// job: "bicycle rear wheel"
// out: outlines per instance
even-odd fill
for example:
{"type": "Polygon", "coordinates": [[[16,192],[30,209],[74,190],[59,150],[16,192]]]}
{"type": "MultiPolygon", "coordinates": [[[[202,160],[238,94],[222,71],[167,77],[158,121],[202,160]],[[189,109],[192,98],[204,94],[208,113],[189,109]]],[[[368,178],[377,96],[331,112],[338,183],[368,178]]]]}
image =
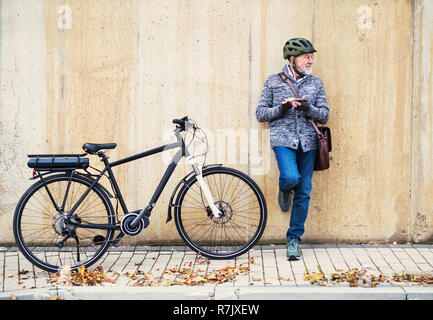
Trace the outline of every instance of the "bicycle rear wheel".
{"type": "Polygon", "coordinates": [[[216,205],[222,213],[221,217],[215,218],[205,199],[195,176],[188,180],[179,192],[175,205],[175,221],[178,232],[189,247],[207,257],[213,259],[230,259],[245,253],[259,240],[265,228],[267,217],[267,211],[265,199],[259,187],[250,177],[239,171],[231,168],[220,167],[203,170],[203,177],[210,189],[216,205]]]}
{"type": "Polygon", "coordinates": [[[111,224],[115,223],[113,207],[110,200],[98,185],[94,186],[86,197],[76,210],[70,219],[66,218],[67,214],[92,183],[87,179],[79,175],[59,174],[44,178],[45,184],[41,181],[37,182],[26,191],[20,200],[15,211],[13,223],[13,229],[16,242],[23,255],[36,266],[49,272],[58,272],[65,266],[70,266],[73,271],[82,265],[88,267],[97,261],[107,250],[114,234],[114,230],[91,229],[76,227],[73,223],[111,224]],[[56,205],[62,209],[57,210],[53,203],[53,199],[56,205]]]}

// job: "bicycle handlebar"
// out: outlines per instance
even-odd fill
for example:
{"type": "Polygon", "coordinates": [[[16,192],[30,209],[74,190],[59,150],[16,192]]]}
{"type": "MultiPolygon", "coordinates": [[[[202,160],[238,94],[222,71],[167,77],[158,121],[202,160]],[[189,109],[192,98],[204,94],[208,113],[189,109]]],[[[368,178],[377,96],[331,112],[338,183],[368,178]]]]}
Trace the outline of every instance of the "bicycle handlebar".
{"type": "Polygon", "coordinates": [[[176,124],[180,126],[181,127],[177,127],[183,130],[185,130],[185,123],[189,120],[187,116],[186,116],[181,119],[175,119],[171,122],[174,124],[176,124]]]}

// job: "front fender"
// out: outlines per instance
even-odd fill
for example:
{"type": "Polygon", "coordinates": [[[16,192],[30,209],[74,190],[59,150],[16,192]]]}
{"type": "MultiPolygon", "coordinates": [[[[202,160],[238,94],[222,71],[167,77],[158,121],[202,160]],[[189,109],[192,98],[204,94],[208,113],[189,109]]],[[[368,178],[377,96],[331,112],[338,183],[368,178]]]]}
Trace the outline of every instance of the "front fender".
{"type": "MultiPolygon", "coordinates": [[[[192,171],[191,172],[181,179],[181,180],[174,189],[174,190],[170,198],[169,204],[168,207],[168,214],[166,222],[167,223],[172,220],[172,207],[174,207],[173,200],[178,190],[181,185],[186,183],[186,181],[190,179],[195,173],[196,172],[192,171]]],[[[221,164],[211,164],[203,167],[202,172],[203,172],[210,168],[216,167],[220,167],[223,165],[221,164]]]]}

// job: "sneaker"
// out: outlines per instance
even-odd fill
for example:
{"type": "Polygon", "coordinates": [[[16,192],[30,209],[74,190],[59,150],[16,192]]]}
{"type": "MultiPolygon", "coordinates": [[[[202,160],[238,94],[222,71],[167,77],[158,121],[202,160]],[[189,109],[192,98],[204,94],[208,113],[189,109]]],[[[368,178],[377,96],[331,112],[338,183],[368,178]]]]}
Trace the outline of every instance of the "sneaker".
{"type": "Polygon", "coordinates": [[[294,261],[299,260],[301,257],[301,251],[299,245],[299,240],[297,239],[293,239],[289,241],[287,245],[287,260],[294,261]]]}
{"type": "Polygon", "coordinates": [[[289,211],[291,203],[291,192],[282,192],[280,189],[278,196],[278,202],[280,207],[283,212],[285,212],[289,211]]]}

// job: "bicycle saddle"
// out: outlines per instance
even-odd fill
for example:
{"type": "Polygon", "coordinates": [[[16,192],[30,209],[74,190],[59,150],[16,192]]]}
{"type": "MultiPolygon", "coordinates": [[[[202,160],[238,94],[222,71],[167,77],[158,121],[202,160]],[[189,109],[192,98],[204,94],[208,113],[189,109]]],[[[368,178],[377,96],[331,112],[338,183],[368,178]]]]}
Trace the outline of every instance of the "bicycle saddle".
{"type": "Polygon", "coordinates": [[[91,143],[85,143],[82,148],[85,152],[90,154],[94,154],[99,151],[103,149],[115,149],[117,145],[116,143],[95,144],[91,143]]]}

